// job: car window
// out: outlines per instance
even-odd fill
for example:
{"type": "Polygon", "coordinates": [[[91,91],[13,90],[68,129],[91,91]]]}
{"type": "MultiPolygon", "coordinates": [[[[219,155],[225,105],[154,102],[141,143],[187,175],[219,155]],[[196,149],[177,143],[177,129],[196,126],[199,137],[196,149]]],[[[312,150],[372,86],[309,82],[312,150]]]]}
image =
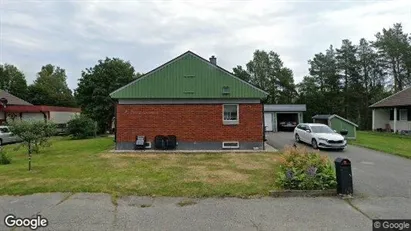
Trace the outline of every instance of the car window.
{"type": "Polygon", "coordinates": [[[302,130],[306,130],[306,126],[301,124],[297,126],[298,128],[302,130]]]}
{"type": "Polygon", "coordinates": [[[327,126],[311,126],[311,129],[313,133],[335,133],[332,129],[327,126]]]}
{"type": "Polygon", "coordinates": [[[9,133],[9,129],[7,128],[0,128],[1,133],[9,133]]]}

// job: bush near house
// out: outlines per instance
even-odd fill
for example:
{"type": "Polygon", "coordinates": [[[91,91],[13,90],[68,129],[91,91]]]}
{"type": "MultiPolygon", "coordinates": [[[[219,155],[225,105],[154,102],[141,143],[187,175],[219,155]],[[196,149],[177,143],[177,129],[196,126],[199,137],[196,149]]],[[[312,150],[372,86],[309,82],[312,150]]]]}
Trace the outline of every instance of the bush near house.
{"type": "Polygon", "coordinates": [[[83,139],[91,137],[93,137],[96,135],[97,129],[95,125],[95,121],[92,120],[92,119],[85,116],[80,116],[78,117],[73,119],[68,122],[68,127],[67,129],[69,134],[75,139],[83,139]]]}
{"type": "Polygon", "coordinates": [[[8,157],[4,150],[0,147],[0,165],[6,165],[11,163],[11,161],[10,157],[8,157]]]}
{"type": "Polygon", "coordinates": [[[323,156],[318,153],[310,153],[304,148],[296,148],[289,147],[285,148],[281,158],[277,174],[277,183],[279,188],[294,190],[315,190],[336,189],[336,181],[335,172],[333,167],[327,156],[323,156]]]}

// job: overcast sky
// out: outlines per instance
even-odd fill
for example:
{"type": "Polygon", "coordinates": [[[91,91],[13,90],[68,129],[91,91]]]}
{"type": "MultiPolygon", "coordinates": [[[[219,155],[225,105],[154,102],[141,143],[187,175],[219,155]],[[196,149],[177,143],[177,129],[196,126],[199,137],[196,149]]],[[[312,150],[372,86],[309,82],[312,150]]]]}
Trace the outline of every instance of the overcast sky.
{"type": "Polygon", "coordinates": [[[86,1],[50,0],[36,1],[0,0],[0,14],[1,38],[0,63],[9,63],[17,66],[24,72],[29,83],[33,81],[42,65],[50,63],[66,69],[69,87],[75,89],[82,70],[95,65],[98,60],[107,57],[116,57],[130,61],[138,72],[146,72],[190,49],[205,58],[215,55],[219,65],[231,71],[235,65],[243,65],[251,59],[253,51],[257,49],[272,50],[279,53],[286,66],[293,70],[295,81],[299,82],[308,72],[307,61],[316,53],[324,51],[329,45],[340,46],[341,40],[347,38],[357,43],[360,38],[373,39],[375,34],[384,27],[388,27],[397,22],[402,22],[405,32],[411,32],[411,1],[238,1],[224,1],[220,0],[204,1],[199,0],[191,1],[86,1]]]}

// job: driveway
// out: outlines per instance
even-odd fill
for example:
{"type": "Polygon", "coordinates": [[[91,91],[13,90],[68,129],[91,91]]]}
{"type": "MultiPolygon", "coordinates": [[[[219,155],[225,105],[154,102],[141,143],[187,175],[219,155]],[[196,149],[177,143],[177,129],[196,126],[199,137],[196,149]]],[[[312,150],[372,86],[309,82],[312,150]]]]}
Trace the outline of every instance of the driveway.
{"type": "MultiPolygon", "coordinates": [[[[351,200],[351,204],[364,214],[371,218],[386,218],[390,217],[395,218],[411,218],[411,160],[396,156],[355,146],[350,145],[343,151],[328,151],[324,150],[319,152],[327,154],[333,160],[339,156],[348,158],[352,163],[354,191],[354,199],[351,200]]],[[[293,133],[289,132],[283,132],[281,133],[271,133],[267,134],[268,143],[277,149],[281,149],[286,145],[294,145],[293,133]]],[[[304,144],[298,144],[298,146],[312,147],[304,144]]]]}
{"type": "MultiPolygon", "coordinates": [[[[411,160],[396,156],[368,149],[350,145],[343,151],[337,151],[323,150],[319,152],[328,154],[332,160],[339,156],[348,158],[352,163],[354,190],[355,196],[389,197],[400,197],[411,198],[411,160]]],[[[294,141],[293,132],[280,132],[278,133],[267,133],[267,143],[278,149],[282,149],[286,145],[293,145],[294,141]]],[[[309,145],[299,144],[299,146],[303,146],[311,148],[309,145]]]]}

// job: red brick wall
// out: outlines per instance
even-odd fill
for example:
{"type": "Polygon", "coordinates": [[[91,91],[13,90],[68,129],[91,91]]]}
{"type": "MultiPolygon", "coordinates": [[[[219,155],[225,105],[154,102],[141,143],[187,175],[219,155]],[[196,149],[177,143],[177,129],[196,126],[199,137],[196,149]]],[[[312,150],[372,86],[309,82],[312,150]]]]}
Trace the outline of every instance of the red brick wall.
{"type": "Polygon", "coordinates": [[[239,111],[239,125],[223,125],[222,116],[222,104],[203,104],[201,105],[117,105],[117,142],[134,142],[137,135],[145,135],[148,141],[152,141],[156,135],[176,135],[178,141],[235,141],[262,142],[263,138],[262,125],[263,121],[262,104],[240,104],[239,111]]]}

